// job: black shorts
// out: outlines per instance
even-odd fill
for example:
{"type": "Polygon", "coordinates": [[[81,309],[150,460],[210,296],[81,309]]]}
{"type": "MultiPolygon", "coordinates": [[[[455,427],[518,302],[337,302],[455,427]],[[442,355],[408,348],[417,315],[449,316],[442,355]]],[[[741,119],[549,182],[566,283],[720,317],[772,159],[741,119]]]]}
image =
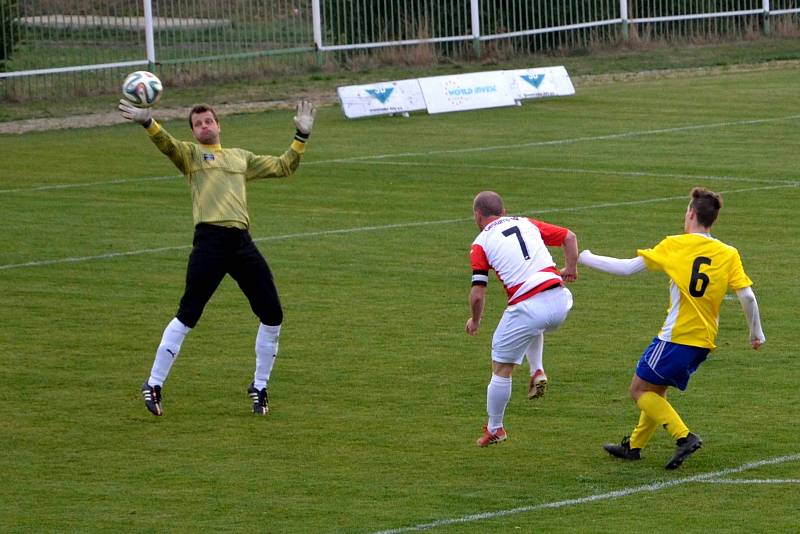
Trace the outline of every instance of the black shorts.
{"type": "Polygon", "coordinates": [[[276,326],[282,324],[283,314],[277,290],[268,264],[253,242],[248,231],[202,223],[196,226],[193,241],[193,247],[189,257],[186,278],[186,286],[176,317],[186,326],[194,328],[201,316],[206,305],[226,274],[230,274],[237,283],[249,301],[252,310],[264,325],[276,326]]]}

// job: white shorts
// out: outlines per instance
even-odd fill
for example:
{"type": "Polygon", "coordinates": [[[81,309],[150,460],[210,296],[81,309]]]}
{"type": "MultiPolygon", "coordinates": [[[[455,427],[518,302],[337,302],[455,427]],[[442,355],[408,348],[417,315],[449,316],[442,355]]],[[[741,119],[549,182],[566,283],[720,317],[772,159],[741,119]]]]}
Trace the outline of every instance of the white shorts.
{"type": "Polygon", "coordinates": [[[543,291],[524,301],[507,307],[494,333],[492,343],[492,360],[503,363],[521,364],[526,352],[532,341],[545,332],[557,329],[565,320],[573,304],[572,293],[565,287],[558,287],[553,289],[543,291]]]}

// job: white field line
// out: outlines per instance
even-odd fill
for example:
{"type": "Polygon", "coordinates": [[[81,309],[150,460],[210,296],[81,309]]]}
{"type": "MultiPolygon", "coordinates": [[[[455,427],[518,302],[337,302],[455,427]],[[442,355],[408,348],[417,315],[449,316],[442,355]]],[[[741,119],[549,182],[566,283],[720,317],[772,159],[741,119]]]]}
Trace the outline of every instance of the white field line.
{"type": "Polygon", "coordinates": [[[472,164],[454,164],[430,162],[410,162],[368,161],[346,162],[338,161],[332,163],[341,163],[367,165],[378,165],[410,167],[436,167],[492,170],[507,171],[546,172],[568,174],[578,174],[608,176],[624,176],[644,178],[656,178],[700,180],[711,180],[754,183],[791,184],[800,184],[799,180],[777,180],[766,178],[759,178],[724,176],[645,172],[641,171],[606,171],[591,169],[556,167],[516,166],[472,164]]]}
{"type": "Polygon", "coordinates": [[[435,521],[410,527],[403,527],[380,531],[374,534],[398,534],[408,532],[421,531],[451,525],[483,521],[516,514],[525,513],[548,509],[558,509],[625,497],[636,494],[659,491],[683,484],[708,481],[762,467],[796,461],[800,461],[800,454],[793,454],[749,463],[733,468],[671,480],[661,481],[600,494],[594,494],[583,497],[530,505],[504,510],[474,514],[460,517],[435,521]]]}
{"type": "MultiPolygon", "coordinates": [[[[707,180],[756,183],[795,184],[799,181],[761,178],[708,175],[700,175],[635,171],[607,171],[592,169],[560,167],[515,166],[470,164],[453,164],[430,162],[400,162],[369,160],[352,161],[348,160],[325,160],[302,163],[303,166],[334,163],[339,164],[376,165],[411,167],[434,167],[476,169],[502,171],[540,172],[605,176],[624,176],[644,178],[685,179],[694,181],[707,180]]],[[[55,190],[62,190],[145,182],[183,179],[183,175],[164,175],[166,176],[145,177],[78,183],[57,184],[7,189],[0,189],[0,194],[25,193],[55,190]]]]}
{"type": "Polygon", "coordinates": [[[596,136],[592,136],[513,144],[455,149],[445,149],[428,151],[354,157],[323,161],[315,164],[328,163],[353,162],[365,160],[376,160],[394,157],[424,157],[436,155],[475,153],[502,150],[506,151],[516,149],[543,146],[552,146],[572,144],[583,142],[601,141],[662,134],[696,130],[762,124],[800,119],[800,114],[766,119],[756,119],[692,125],[658,129],[634,131],[596,136]]]}
{"type": "MultiPolygon", "coordinates": [[[[255,238],[255,242],[275,241],[334,235],[343,235],[364,232],[456,223],[471,221],[472,217],[464,218],[400,223],[385,225],[368,226],[310,232],[305,232],[255,238]]],[[[34,267],[71,263],[78,263],[98,260],[190,249],[192,245],[179,245],[175,246],[162,247],[87,256],[60,258],[0,265],[0,271],[19,268],[34,267]]],[[[631,201],[592,204],[583,206],[530,210],[526,211],[530,215],[537,215],[555,213],[570,212],[648,204],[676,200],[684,200],[686,195],[661,197],[631,201]]],[[[719,191],[722,194],[728,194],[741,193],[798,187],[799,183],[784,184],[723,191],[719,191]]]]}
{"type": "Polygon", "coordinates": [[[800,484],[800,479],[711,479],[707,480],[696,481],[698,482],[721,484],[800,484]]]}
{"type": "MultiPolygon", "coordinates": [[[[531,142],[527,143],[453,149],[444,149],[421,152],[382,154],[314,161],[304,162],[302,166],[322,165],[334,163],[353,163],[382,160],[395,157],[401,158],[410,157],[424,157],[438,155],[483,152],[569,144],[663,134],[668,133],[706,129],[770,123],[800,119],[800,114],[781,117],[712,123],[639,131],[633,131],[604,135],[531,142]]],[[[0,189],[0,194],[83,187],[175,178],[180,177],[179,176],[150,177],[81,184],[65,184],[24,188],[0,189]]],[[[571,172],[568,168],[555,172],[571,172]]],[[[657,176],[642,172],[641,176],[657,176]]],[[[577,170],[573,172],[593,172],[586,170],[577,170]]],[[[603,172],[594,172],[598,175],[603,172]]]]}
{"type": "Polygon", "coordinates": [[[0,194],[13,193],[24,193],[41,191],[56,190],[112,185],[150,181],[156,181],[181,178],[181,175],[169,175],[167,176],[146,177],[90,182],[66,184],[55,184],[51,185],[27,187],[8,189],[0,189],[0,194]]]}

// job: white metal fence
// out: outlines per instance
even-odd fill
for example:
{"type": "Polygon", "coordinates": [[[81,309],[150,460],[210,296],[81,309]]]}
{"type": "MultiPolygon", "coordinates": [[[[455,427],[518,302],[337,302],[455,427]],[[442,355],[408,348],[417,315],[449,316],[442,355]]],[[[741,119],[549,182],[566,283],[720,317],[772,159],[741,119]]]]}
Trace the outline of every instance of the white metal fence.
{"type": "Polygon", "coordinates": [[[17,99],[116,91],[121,75],[135,68],[154,69],[172,85],[223,78],[262,77],[314,66],[322,61],[384,55],[390,60],[404,53],[418,54],[418,59],[431,61],[443,56],[472,57],[477,55],[533,53],[562,49],[589,48],[626,39],[675,40],[698,38],[738,38],[749,34],[800,29],[800,0],[108,0],[0,0],[0,98],[17,99]]]}

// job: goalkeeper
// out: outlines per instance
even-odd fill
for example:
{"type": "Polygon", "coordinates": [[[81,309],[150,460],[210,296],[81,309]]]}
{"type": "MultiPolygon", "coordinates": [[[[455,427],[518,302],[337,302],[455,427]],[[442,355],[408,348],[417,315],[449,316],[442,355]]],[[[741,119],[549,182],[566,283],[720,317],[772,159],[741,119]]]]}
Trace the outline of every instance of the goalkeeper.
{"type": "Polygon", "coordinates": [[[215,111],[207,105],[197,105],[189,112],[189,124],[197,143],[178,141],[153,119],[149,108],[137,108],[121,99],[118,108],[124,118],[143,125],[155,145],[185,176],[192,195],[194,231],[193,246],[188,259],[185,290],[176,315],[166,327],[156,352],[150,375],[141,388],[146,407],[153,415],[162,416],[162,387],[179,352],[184,338],[197,324],[207,303],[227,273],[235,280],[247,298],[253,311],[260,321],[255,343],[256,360],[254,378],[248,389],[253,412],[262,415],[269,412],[267,386],[278,349],[278,342],[283,316],[282,308],[269,266],[249,235],[250,222],[246,200],[246,185],[250,180],[291,176],[298,167],[314,123],[315,109],[311,102],[303,101],[298,104],[294,119],[296,133],[290,147],[281,156],[257,155],[238,148],[222,148],[220,141],[220,125],[215,111]]]}
{"type": "Polygon", "coordinates": [[[663,271],[670,279],[670,305],[665,322],[657,336],[641,356],[630,386],[630,394],[641,411],[638,423],[629,437],[625,437],[620,444],[605,444],[604,449],[613,456],[628,460],[639,460],[641,451],[660,425],[677,441],[674,455],[665,467],[669,469],[677,468],[702,445],[702,438],[691,432],[666,398],[669,385],[685,391],[691,376],[715,346],[721,303],[729,287],[735,291],[747,318],[750,344],[756,350],[765,342],[756,298],[751,288],[752,282],[745,272],[738,251],[734,248],[712,237],[710,231],[722,206],[722,199],[718,194],[697,186],[691,192],[690,201],[684,216],[684,234],[665,237],[655,248],[638,250],[636,258],[620,259],[596,255],[585,249],[579,256],[579,263],[615,275],[628,276],[644,270],[663,271]]]}

